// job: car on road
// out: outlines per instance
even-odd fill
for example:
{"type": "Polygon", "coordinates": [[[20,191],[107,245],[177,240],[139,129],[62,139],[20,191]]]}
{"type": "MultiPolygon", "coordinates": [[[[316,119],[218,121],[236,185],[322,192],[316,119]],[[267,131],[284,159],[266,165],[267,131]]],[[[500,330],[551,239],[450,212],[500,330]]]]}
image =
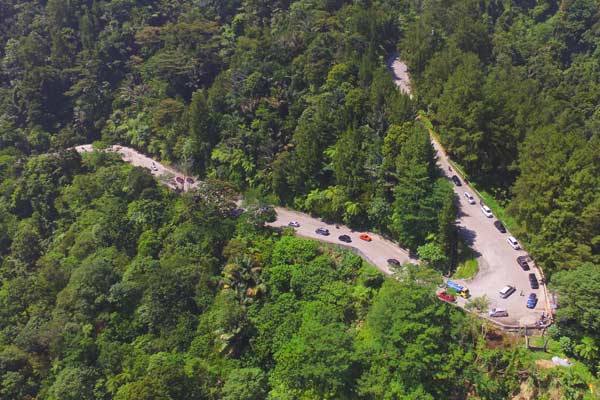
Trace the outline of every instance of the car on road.
{"type": "Polygon", "coordinates": [[[462,186],[462,184],[458,176],[457,175],[453,175],[451,178],[453,182],[454,182],[456,186],[462,186]]]}
{"type": "Polygon", "coordinates": [[[506,285],[499,293],[501,298],[506,299],[516,291],[516,288],[510,285],[506,285]]]}
{"type": "Polygon", "coordinates": [[[527,257],[525,256],[520,256],[518,257],[517,258],[517,262],[520,267],[525,271],[529,271],[530,269],[530,268],[527,261],[527,257]]]}
{"type": "Polygon", "coordinates": [[[539,283],[535,273],[530,273],[529,276],[530,283],[530,287],[533,289],[538,289],[539,287],[539,283]]]}
{"type": "Polygon", "coordinates": [[[400,261],[396,259],[391,258],[387,260],[387,263],[391,265],[398,266],[402,265],[401,264],[400,261]]]}
{"type": "Polygon", "coordinates": [[[319,228],[315,230],[316,233],[320,235],[327,236],[330,234],[329,230],[325,228],[319,228]]]}
{"type": "Polygon", "coordinates": [[[300,227],[300,226],[299,222],[295,221],[290,221],[288,224],[288,226],[296,228],[300,227]]]}
{"type": "Polygon", "coordinates": [[[341,241],[347,243],[351,243],[352,241],[350,237],[351,236],[345,235],[341,235],[337,238],[341,241]]]}
{"type": "Polygon", "coordinates": [[[181,184],[185,183],[184,182],[184,179],[183,178],[178,176],[178,177],[175,178],[176,182],[180,183],[181,184]]]}
{"type": "Polygon", "coordinates": [[[528,307],[526,308],[533,309],[537,305],[538,299],[535,293],[531,293],[528,298],[526,306],[528,307]]]}
{"type": "Polygon", "coordinates": [[[496,220],[495,222],[494,220],[494,225],[500,233],[505,233],[507,232],[506,229],[502,223],[498,220],[496,220]]]}
{"type": "Polygon", "coordinates": [[[194,179],[190,177],[188,177],[187,176],[186,181],[188,184],[192,184],[194,183],[194,179]]]}
{"type": "Polygon", "coordinates": [[[154,161],[153,163],[152,161],[151,166],[151,170],[154,171],[158,171],[158,169],[154,161]]]}
{"type": "Polygon", "coordinates": [[[468,192],[464,192],[464,196],[467,200],[469,204],[475,204],[476,202],[474,197],[468,192]]]}
{"type": "Polygon", "coordinates": [[[446,292],[441,292],[436,296],[442,300],[448,302],[455,302],[455,298],[452,294],[444,293],[446,292]]]}
{"type": "Polygon", "coordinates": [[[517,240],[513,236],[509,236],[507,239],[507,241],[512,248],[516,250],[518,250],[521,248],[517,240]]]}
{"type": "Polygon", "coordinates": [[[372,239],[368,234],[364,233],[362,234],[360,234],[359,237],[360,239],[368,242],[372,241],[372,239]]]}
{"type": "Polygon", "coordinates": [[[493,216],[492,212],[490,208],[484,204],[481,207],[481,209],[484,215],[489,218],[493,218],[493,216]]]}
{"type": "Polygon", "coordinates": [[[494,308],[490,310],[489,311],[489,316],[492,317],[508,317],[508,312],[506,309],[502,308],[494,308]]]}

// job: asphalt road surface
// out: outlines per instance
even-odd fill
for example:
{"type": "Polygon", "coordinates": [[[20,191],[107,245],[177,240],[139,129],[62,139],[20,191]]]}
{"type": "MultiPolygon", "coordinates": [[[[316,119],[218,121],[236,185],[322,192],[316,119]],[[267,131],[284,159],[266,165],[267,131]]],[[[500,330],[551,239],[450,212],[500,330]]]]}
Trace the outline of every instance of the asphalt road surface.
{"type": "MultiPolygon", "coordinates": [[[[190,188],[198,186],[195,179],[193,184],[186,182],[182,173],[171,167],[166,166],[155,160],[141,153],[134,149],[123,146],[113,145],[106,149],[108,151],[120,154],[123,160],[124,161],[133,165],[149,169],[153,175],[157,177],[159,181],[173,189],[189,190],[190,188]],[[176,176],[184,179],[183,185],[175,180],[176,176]]],[[[88,144],[74,147],[79,153],[92,152],[93,150],[92,145],[88,144]]]]}
{"type": "MultiPolygon", "coordinates": [[[[540,284],[540,288],[536,290],[530,288],[528,273],[535,273],[538,279],[541,277],[538,269],[530,262],[531,270],[526,272],[521,269],[515,260],[519,256],[528,256],[524,250],[515,251],[508,243],[506,239],[511,233],[500,233],[493,224],[496,218],[488,218],[483,214],[480,204],[481,199],[461,178],[462,186],[453,186],[459,200],[459,215],[457,220],[461,233],[470,245],[478,253],[479,272],[474,279],[467,281],[455,280],[468,287],[473,297],[487,296],[490,301],[490,308],[498,307],[507,309],[509,316],[502,318],[495,318],[500,322],[511,325],[533,325],[546,310],[546,296],[545,285],[540,284]],[[506,284],[516,287],[516,292],[506,299],[500,298],[499,292],[506,284]],[[526,307],[527,298],[531,292],[536,293],[539,300],[534,310],[526,307]],[[475,198],[475,204],[469,204],[464,194],[465,190],[475,198]]],[[[391,63],[396,84],[403,92],[410,93],[410,84],[408,80],[407,65],[397,58],[391,63]]],[[[439,167],[443,174],[449,179],[456,173],[449,170],[449,162],[443,148],[432,136],[431,140],[437,154],[439,167]]],[[[458,298],[458,304],[462,306],[466,304],[466,299],[458,298]]]]}
{"type": "Polygon", "coordinates": [[[408,95],[412,98],[410,83],[410,77],[408,73],[408,68],[406,64],[399,59],[397,54],[393,54],[387,61],[388,68],[390,69],[396,85],[403,92],[408,95]]]}
{"type": "Polygon", "coordinates": [[[301,226],[295,229],[298,236],[315,239],[325,242],[353,248],[357,253],[384,273],[389,275],[393,272],[389,267],[387,259],[395,259],[399,261],[403,264],[408,262],[415,263],[420,262],[416,259],[410,257],[408,251],[401,248],[396,244],[375,233],[354,231],[343,225],[330,224],[306,214],[276,206],[277,220],[268,224],[275,227],[282,227],[287,226],[289,222],[294,221],[298,222],[301,226]],[[329,236],[320,235],[315,232],[317,228],[326,228],[331,232],[329,236]],[[349,235],[352,241],[351,243],[345,243],[339,240],[339,235],[349,235]],[[364,241],[358,237],[362,233],[366,233],[372,238],[371,242],[364,241]]]}
{"type": "MultiPolygon", "coordinates": [[[[411,262],[418,264],[418,260],[410,257],[408,252],[397,245],[375,233],[367,232],[372,238],[371,242],[362,241],[358,236],[364,232],[355,232],[346,226],[342,225],[327,224],[309,215],[280,207],[276,207],[277,217],[276,221],[268,225],[276,227],[287,226],[290,221],[296,221],[300,223],[300,227],[296,229],[297,236],[310,238],[351,248],[385,274],[390,275],[391,271],[387,262],[388,259],[396,259],[402,263],[411,262]],[[326,227],[332,233],[328,236],[317,235],[314,231],[320,227],[326,227]],[[344,233],[351,237],[352,242],[348,244],[342,242],[337,238],[344,233]]],[[[174,189],[188,190],[196,186],[197,181],[192,185],[186,184],[185,188],[173,181],[174,176],[184,176],[173,167],[168,167],[142,154],[134,149],[122,146],[114,145],[106,150],[121,154],[123,160],[135,166],[147,168],[163,183],[174,189]]],[[[92,152],[94,148],[90,145],[75,146],[76,151],[81,153],[92,152]]]]}

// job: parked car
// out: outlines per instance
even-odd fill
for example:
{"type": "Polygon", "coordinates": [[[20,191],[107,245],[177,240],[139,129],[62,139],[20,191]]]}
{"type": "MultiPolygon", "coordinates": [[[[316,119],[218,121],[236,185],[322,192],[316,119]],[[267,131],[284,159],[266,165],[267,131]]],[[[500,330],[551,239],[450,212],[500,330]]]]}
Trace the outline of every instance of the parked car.
{"type": "Polygon", "coordinates": [[[152,171],[156,171],[159,169],[156,166],[155,162],[153,161],[151,164],[151,169],[152,171]]]}
{"type": "Polygon", "coordinates": [[[530,269],[530,268],[527,261],[527,257],[525,256],[520,256],[518,257],[517,258],[517,262],[520,267],[525,271],[529,271],[530,269]]]}
{"type": "Polygon", "coordinates": [[[190,177],[188,177],[187,176],[186,181],[188,184],[192,184],[194,183],[194,179],[190,177]]]}
{"type": "Polygon", "coordinates": [[[299,222],[295,221],[290,221],[288,224],[288,226],[296,228],[299,228],[300,226],[299,222]]]}
{"type": "Polygon", "coordinates": [[[484,215],[489,218],[493,218],[493,216],[492,212],[490,208],[484,204],[484,205],[481,206],[481,209],[484,215]]]}
{"type": "Polygon", "coordinates": [[[516,291],[516,288],[510,285],[506,285],[499,293],[501,298],[506,299],[516,291]]]}
{"type": "Polygon", "coordinates": [[[512,248],[516,250],[519,250],[520,248],[520,246],[517,240],[513,236],[509,236],[508,238],[507,236],[507,241],[512,248]]]}
{"type": "Polygon", "coordinates": [[[489,311],[489,316],[492,317],[508,317],[508,312],[506,309],[502,308],[494,308],[490,310],[489,311]]]}
{"type": "Polygon", "coordinates": [[[455,184],[457,186],[462,186],[462,184],[458,176],[457,175],[453,175],[451,179],[452,179],[452,180],[455,184]]]}
{"type": "Polygon", "coordinates": [[[364,233],[362,234],[360,234],[359,237],[360,239],[368,242],[372,241],[372,239],[368,234],[364,233]]]}
{"type": "Polygon", "coordinates": [[[396,259],[391,258],[387,260],[387,263],[391,265],[398,266],[402,265],[401,264],[400,261],[396,259]]]}
{"type": "Polygon", "coordinates": [[[317,228],[315,232],[320,235],[327,236],[330,234],[329,230],[325,228],[317,228]]]}
{"type": "Polygon", "coordinates": [[[182,184],[184,183],[184,179],[183,178],[178,176],[178,177],[175,178],[175,179],[178,183],[182,184]]]}
{"type": "Polygon", "coordinates": [[[441,300],[449,302],[455,302],[455,298],[452,294],[444,293],[446,292],[442,292],[438,293],[438,296],[441,300]]]}
{"type": "Polygon", "coordinates": [[[536,273],[530,273],[529,275],[530,285],[532,289],[538,289],[539,287],[539,283],[535,274],[536,273]]]}
{"type": "Polygon", "coordinates": [[[474,204],[476,203],[475,199],[470,193],[466,192],[464,192],[464,196],[467,200],[469,204],[474,204]]]}
{"type": "Polygon", "coordinates": [[[533,309],[537,305],[538,299],[535,293],[531,293],[528,298],[526,306],[528,307],[526,308],[533,309]]]}
{"type": "Polygon", "coordinates": [[[337,238],[341,241],[347,243],[351,243],[352,241],[350,237],[351,236],[345,235],[341,235],[337,238]]]}
{"type": "Polygon", "coordinates": [[[494,225],[500,233],[506,233],[506,229],[502,223],[498,220],[497,219],[494,223],[494,225]]]}

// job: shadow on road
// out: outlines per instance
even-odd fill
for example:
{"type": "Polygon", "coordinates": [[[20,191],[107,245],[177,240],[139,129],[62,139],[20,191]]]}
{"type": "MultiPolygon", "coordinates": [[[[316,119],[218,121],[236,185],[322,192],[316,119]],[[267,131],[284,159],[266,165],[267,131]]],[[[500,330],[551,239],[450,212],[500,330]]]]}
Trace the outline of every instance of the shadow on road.
{"type": "Polygon", "coordinates": [[[457,219],[463,219],[461,218],[471,215],[463,211],[463,209],[459,204],[457,214],[457,219]]]}
{"type": "MultiPolygon", "coordinates": [[[[474,243],[475,237],[476,239],[477,234],[474,230],[468,229],[460,225],[459,229],[459,233],[464,239],[468,245],[472,247],[474,243]]],[[[481,254],[477,254],[478,257],[481,254]]]]}

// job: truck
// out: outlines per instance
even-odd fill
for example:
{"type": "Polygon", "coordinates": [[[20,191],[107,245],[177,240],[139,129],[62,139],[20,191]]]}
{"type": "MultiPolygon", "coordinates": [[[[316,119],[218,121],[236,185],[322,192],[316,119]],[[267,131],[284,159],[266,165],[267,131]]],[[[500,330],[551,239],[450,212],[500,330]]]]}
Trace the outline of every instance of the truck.
{"type": "Polygon", "coordinates": [[[447,287],[448,287],[456,291],[458,295],[462,297],[467,298],[470,296],[468,288],[465,287],[461,285],[450,280],[449,279],[446,283],[447,287]]]}

